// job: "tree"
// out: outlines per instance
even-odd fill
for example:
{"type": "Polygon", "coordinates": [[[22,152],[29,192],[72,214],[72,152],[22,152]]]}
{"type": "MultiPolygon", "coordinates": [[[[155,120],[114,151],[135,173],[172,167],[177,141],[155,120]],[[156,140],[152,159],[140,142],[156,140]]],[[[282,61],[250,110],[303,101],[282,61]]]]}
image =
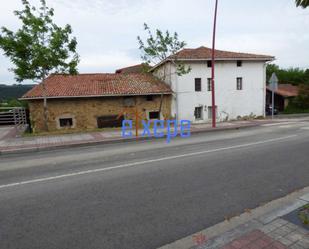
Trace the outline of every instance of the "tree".
{"type": "Polygon", "coordinates": [[[141,57],[144,62],[148,65],[153,64],[157,64],[169,58],[176,67],[176,74],[180,76],[189,73],[191,70],[191,68],[186,66],[180,61],[177,60],[177,53],[187,45],[184,41],[180,41],[177,33],[175,32],[172,36],[169,31],[163,32],[157,29],[154,35],[148,25],[145,22],[144,26],[144,30],[148,33],[148,37],[146,43],[142,40],[140,36],[137,37],[140,46],[139,49],[143,52],[141,57]]]}
{"type": "Polygon", "coordinates": [[[5,27],[1,27],[0,42],[0,47],[4,50],[4,54],[11,60],[15,67],[10,69],[15,75],[15,79],[19,82],[26,80],[32,80],[41,83],[44,100],[44,122],[45,130],[48,131],[48,115],[46,89],[44,82],[47,76],[53,73],[63,73],[76,74],[79,57],[76,51],[77,42],[75,37],[71,38],[72,29],[69,24],[62,28],[56,25],[52,19],[55,11],[51,8],[47,8],[45,0],[40,0],[41,5],[38,9],[30,4],[27,0],[22,0],[24,9],[20,11],[14,11],[14,14],[22,21],[22,27],[15,32],[10,30],[5,27]]]}
{"type": "Polygon", "coordinates": [[[277,73],[276,74],[278,77],[278,72],[280,69],[278,65],[274,64],[267,64],[266,70],[266,74],[267,82],[268,82],[270,78],[273,73],[277,73]]]}
{"type": "Polygon", "coordinates": [[[309,85],[300,85],[299,88],[299,94],[296,98],[295,101],[298,106],[299,107],[305,109],[309,109],[309,85]]]}
{"type": "Polygon", "coordinates": [[[299,68],[292,68],[284,69],[275,64],[268,64],[267,67],[266,71],[267,75],[267,82],[273,73],[277,73],[276,74],[278,77],[280,83],[290,83],[296,85],[305,84],[309,85],[309,69],[304,70],[299,68]]]}
{"type": "Polygon", "coordinates": [[[296,6],[299,7],[300,6],[304,8],[307,8],[309,5],[309,0],[296,0],[295,3],[296,1],[296,6]]]}

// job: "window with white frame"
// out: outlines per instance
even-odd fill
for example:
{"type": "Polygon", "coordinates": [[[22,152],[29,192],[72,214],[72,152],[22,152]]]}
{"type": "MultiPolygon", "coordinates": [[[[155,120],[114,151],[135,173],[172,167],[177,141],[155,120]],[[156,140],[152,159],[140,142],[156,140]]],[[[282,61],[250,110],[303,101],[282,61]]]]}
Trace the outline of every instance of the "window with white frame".
{"type": "Polygon", "coordinates": [[[63,115],[56,117],[55,120],[57,129],[76,128],[76,120],[74,115],[70,114],[63,114],[63,115]]]}
{"type": "Polygon", "coordinates": [[[62,128],[71,128],[73,125],[73,118],[59,118],[59,126],[62,128]]]}
{"type": "Polygon", "coordinates": [[[195,78],[195,91],[197,92],[201,92],[202,90],[202,79],[200,78],[195,78]]]}
{"type": "Polygon", "coordinates": [[[196,120],[200,120],[203,119],[203,107],[195,107],[194,115],[196,120]]]}
{"type": "Polygon", "coordinates": [[[237,83],[237,90],[243,90],[243,78],[241,77],[237,77],[237,81],[236,79],[237,83]]]}
{"type": "Polygon", "coordinates": [[[207,91],[212,91],[212,78],[208,78],[207,81],[207,91]]]}

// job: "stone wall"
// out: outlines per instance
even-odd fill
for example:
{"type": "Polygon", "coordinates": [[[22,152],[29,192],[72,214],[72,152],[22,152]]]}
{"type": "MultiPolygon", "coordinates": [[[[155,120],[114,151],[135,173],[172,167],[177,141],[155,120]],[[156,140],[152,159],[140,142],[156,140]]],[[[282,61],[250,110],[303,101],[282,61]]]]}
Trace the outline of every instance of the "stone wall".
{"type": "MultiPolygon", "coordinates": [[[[136,110],[135,103],[137,104],[137,109],[141,119],[147,120],[149,110],[150,111],[158,111],[162,102],[161,110],[161,119],[171,119],[171,95],[166,95],[162,96],[162,101],[160,95],[155,95],[151,101],[147,101],[146,96],[137,96],[129,97],[132,100],[124,102],[128,97],[111,97],[90,98],[50,99],[47,101],[48,107],[48,123],[49,131],[53,131],[62,129],[59,124],[59,118],[72,118],[73,122],[73,125],[70,129],[80,130],[95,129],[97,128],[97,117],[109,115],[117,115],[125,113],[126,115],[126,119],[135,119],[134,111],[136,110]],[[131,107],[124,106],[127,102],[132,103],[135,105],[131,107]]],[[[43,100],[31,100],[29,102],[30,116],[32,125],[34,132],[40,132],[44,131],[43,100]]]]}

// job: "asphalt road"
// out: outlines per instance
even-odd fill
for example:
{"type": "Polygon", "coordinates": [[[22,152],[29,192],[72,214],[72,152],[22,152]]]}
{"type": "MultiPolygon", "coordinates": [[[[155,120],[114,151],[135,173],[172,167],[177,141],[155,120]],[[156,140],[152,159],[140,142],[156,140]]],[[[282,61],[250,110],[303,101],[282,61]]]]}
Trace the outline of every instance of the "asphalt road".
{"type": "Polygon", "coordinates": [[[261,204],[286,195],[291,192],[309,185],[309,122],[301,122],[232,131],[198,134],[188,139],[177,139],[168,144],[163,140],[156,140],[60,150],[54,151],[20,155],[0,156],[0,248],[7,249],[64,249],[68,248],[123,249],[156,248],[221,222],[226,217],[242,213],[244,209],[257,207],[261,204]]]}

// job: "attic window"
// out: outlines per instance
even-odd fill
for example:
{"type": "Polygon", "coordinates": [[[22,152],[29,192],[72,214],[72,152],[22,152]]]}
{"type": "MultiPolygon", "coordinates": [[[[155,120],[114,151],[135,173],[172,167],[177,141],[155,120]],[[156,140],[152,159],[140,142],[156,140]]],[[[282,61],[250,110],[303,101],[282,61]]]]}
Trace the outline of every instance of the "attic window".
{"type": "Polygon", "coordinates": [[[212,61],[207,61],[207,67],[211,68],[212,66],[212,61]]]}
{"type": "Polygon", "coordinates": [[[243,61],[239,60],[237,62],[237,67],[242,67],[242,62],[243,61]]]}

